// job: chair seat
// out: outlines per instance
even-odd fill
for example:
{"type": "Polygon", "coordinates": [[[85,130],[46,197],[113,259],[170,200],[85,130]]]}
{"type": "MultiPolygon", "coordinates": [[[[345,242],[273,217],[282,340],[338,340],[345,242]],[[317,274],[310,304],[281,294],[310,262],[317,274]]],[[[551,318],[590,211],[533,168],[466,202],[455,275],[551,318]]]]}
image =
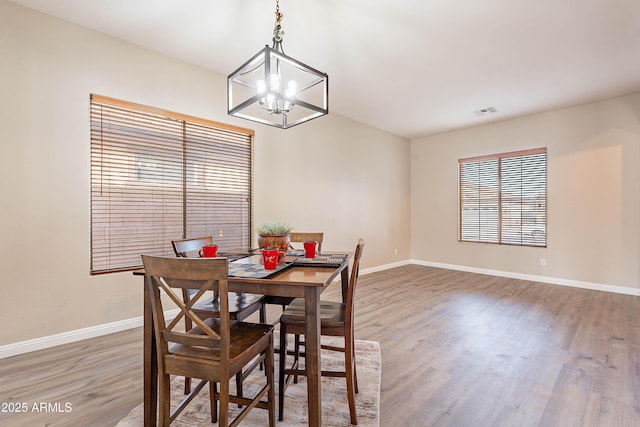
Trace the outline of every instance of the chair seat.
{"type": "MultiPolygon", "coordinates": [[[[346,319],[346,304],[330,301],[320,301],[320,307],[321,327],[344,326],[346,319]]],[[[292,325],[300,326],[304,327],[305,323],[305,302],[303,298],[295,298],[284,311],[281,317],[280,321],[292,325]]]]}
{"type": "MultiPolygon", "coordinates": [[[[268,341],[273,330],[273,326],[266,324],[248,323],[236,321],[230,321],[230,339],[233,344],[230,348],[230,363],[234,364],[238,357],[249,354],[255,356],[259,354],[268,341]]],[[[174,343],[169,348],[169,353],[181,356],[192,357],[214,361],[220,361],[219,348],[193,346],[174,343]]],[[[209,318],[204,321],[212,330],[219,334],[220,332],[220,323],[218,319],[209,318]]],[[[203,335],[203,330],[197,326],[189,330],[189,334],[203,335]]]]}
{"type": "MultiPolygon", "coordinates": [[[[229,292],[229,314],[231,319],[242,321],[250,315],[257,311],[262,307],[264,296],[254,294],[229,292]]],[[[192,310],[203,318],[212,317],[218,317],[220,309],[219,299],[208,298],[193,305],[192,310]]]]}

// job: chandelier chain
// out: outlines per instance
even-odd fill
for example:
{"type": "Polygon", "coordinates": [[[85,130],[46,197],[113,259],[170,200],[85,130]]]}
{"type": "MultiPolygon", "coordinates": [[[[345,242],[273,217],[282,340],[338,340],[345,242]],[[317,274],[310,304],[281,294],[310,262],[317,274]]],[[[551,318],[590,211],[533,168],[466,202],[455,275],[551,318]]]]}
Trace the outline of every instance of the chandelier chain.
{"type": "Polygon", "coordinates": [[[279,4],[279,0],[276,0],[276,9],[275,13],[276,17],[276,22],[279,24],[283,16],[283,15],[284,14],[280,13],[279,4]]]}
{"type": "Polygon", "coordinates": [[[282,29],[281,22],[284,15],[280,12],[279,5],[279,0],[276,0],[276,12],[275,10],[276,19],[273,32],[273,48],[281,51],[284,53],[281,43],[282,43],[282,37],[285,33],[282,29]]]}

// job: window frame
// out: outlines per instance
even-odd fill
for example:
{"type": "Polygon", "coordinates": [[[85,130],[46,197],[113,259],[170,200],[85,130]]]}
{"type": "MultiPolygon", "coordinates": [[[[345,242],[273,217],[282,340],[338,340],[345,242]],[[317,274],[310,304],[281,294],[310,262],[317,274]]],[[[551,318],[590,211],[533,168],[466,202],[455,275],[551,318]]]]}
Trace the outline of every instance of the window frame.
{"type": "Polygon", "coordinates": [[[94,275],[139,269],[142,265],[139,253],[173,256],[170,240],[192,237],[188,234],[211,235],[222,243],[226,238],[231,249],[250,247],[253,218],[254,130],[244,128],[91,93],[90,102],[90,274],[94,275]],[[122,220],[115,220],[137,232],[131,243],[112,243],[110,196],[118,203],[122,220]],[[146,214],[153,213],[153,229],[148,236],[138,230],[141,214],[121,197],[108,195],[100,187],[110,185],[114,189],[135,193],[133,199],[146,214]],[[172,205],[170,213],[155,211],[153,204],[172,205]],[[112,261],[120,256],[127,257],[126,261],[112,261]],[[106,123],[108,113],[111,120],[118,125],[106,123]],[[213,229],[212,223],[219,225],[220,231],[213,229]],[[121,158],[126,160],[126,166],[119,162],[121,158]],[[115,162],[113,152],[120,156],[115,162]],[[222,227],[227,228],[223,237],[222,227]],[[112,255],[111,251],[124,255],[112,255]],[[137,255],[132,252],[134,245],[137,255]]]}
{"type": "Polygon", "coordinates": [[[548,217],[547,213],[548,199],[548,156],[546,147],[458,159],[458,241],[464,243],[478,243],[530,247],[547,247],[548,217]],[[477,238],[470,238],[469,235],[475,232],[472,228],[465,229],[465,205],[472,207],[477,204],[477,238]],[[503,161],[510,161],[515,159],[521,161],[520,168],[507,166],[510,173],[519,172],[519,180],[514,178],[508,182],[504,175],[503,161]],[[505,208],[506,200],[514,201],[513,193],[506,190],[509,186],[520,187],[520,193],[514,193],[522,198],[519,203],[511,203],[512,209],[505,208]],[[465,166],[471,167],[478,166],[478,175],[475,183],[465,179],[465,166]],[[543,184],[543,197],[531,198],[537,193],[530,188],[543,184]],[[532,224],[541,225],[543,229],[532,229],[530,238],[524,238],[532,224]],[[523,179],[522,170],[534,173],[530,181],[523,179]],[[532,163],[527,163],[529,169],[521,167],[523,159],[527,160],[532,159],[532,163]],[[509,225],[506,216],[520,212],[520,217],[512,215],[509,225]],[[492,219],[491,212],[494,208],[497,220],[492,219]],[[495,162],[496,166],[494,171],[490,162],[495,162]],[[484,224],[482,216],[483,209],[485,213],[484,224]],[[513,236],[520,235],[519,242],[513,236]],[[475,197],[464,197],[476,193],[475,197]],[[522,191],[525,186],[528,190],[522,191]],[[474,184],[478,190],[473,189],[474,184]],[[543,168],[541,173],[539,168],[543,168]]]}

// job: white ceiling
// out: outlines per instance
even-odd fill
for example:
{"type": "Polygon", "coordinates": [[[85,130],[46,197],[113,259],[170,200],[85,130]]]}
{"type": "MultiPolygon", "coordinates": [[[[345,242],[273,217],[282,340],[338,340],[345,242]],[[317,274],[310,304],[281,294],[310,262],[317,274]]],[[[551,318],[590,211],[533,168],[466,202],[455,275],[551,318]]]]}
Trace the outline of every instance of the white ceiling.
{"type": "MultiPolygon", "coordinates": [[[[280,9],[284,14],[284,50],[288,55],[330,74],[330,111],[409,138],[413,138],[633,92],[640,90],[640,0],[394,0],[281,0],[280,9]],[[473,111],[494,106],[499,112],[486,116],[477,116],[473,111]]],[[[17,3],[226,75],[271,41],[274,20],[275,0],[12,0],[17,3]]]]}

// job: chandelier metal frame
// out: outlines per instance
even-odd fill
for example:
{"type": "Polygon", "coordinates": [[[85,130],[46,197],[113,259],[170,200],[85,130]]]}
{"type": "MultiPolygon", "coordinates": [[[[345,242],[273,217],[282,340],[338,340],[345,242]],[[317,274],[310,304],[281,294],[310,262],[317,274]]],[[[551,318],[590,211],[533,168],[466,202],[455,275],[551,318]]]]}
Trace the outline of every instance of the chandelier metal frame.
{"type": "Polygon", "coordinates": [[[229,115],[285,129],[324,115],[328,114],[328,75],[285,54],[282,45],[284,32],[281,25],[283,15],[279,9],[279,0],[276,0],[276,15],[271,48],[267,45],[227,77],[227,87],[228,91],[227,104],[229,115]]]}

